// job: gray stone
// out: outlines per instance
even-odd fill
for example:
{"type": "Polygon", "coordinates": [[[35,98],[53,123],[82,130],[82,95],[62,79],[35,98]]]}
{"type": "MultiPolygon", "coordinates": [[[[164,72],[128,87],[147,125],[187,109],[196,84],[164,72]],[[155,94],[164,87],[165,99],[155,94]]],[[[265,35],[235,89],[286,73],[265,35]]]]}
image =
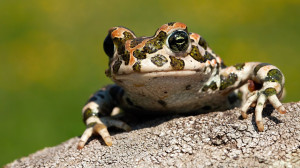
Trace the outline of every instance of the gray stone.
{"type": "Polygon", "coordinates": [[[248,119],[242,120],[238,109],[234,109],[223,112],[215,112],[193,116],[167,116],[154,119],[133,125],[133,131],[129,132],[119,132],[112,136],[113,140],[113,144],[111,147],[105,146],[99,137],[95,137],[81,150],[76,149],[79,138],[75,137],[57,146],[53,147],[45,148],[31,155],[15,160],[4,167],[115,167],[300,167],[300,102],[284,104],[288,112],[284,115],[280,114],[269,105],[264,111],[264,116],[265,132],[258,132],[254,122],[253,113],[249,114],[248,119]]]}

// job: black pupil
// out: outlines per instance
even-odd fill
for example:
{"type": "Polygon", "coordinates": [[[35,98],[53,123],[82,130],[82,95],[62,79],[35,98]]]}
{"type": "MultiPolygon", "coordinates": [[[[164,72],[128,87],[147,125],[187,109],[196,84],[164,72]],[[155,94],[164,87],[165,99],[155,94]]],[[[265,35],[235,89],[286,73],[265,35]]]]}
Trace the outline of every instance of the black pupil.
{"type": "Polygon", "coordinates": [[[170,49],[174,52],[176,52],[185,51],[188,47],[188,39],[189,41],[188,34],[186,32],[182,31],[176,31],[172,33],[168,40],[170,49]]]}
{"type": "Polygon", "coordinates": [[[104,41],[103,45],[105,53],[110,57],[113,57],[114,51],[114,44],[111,38],[110,34],[108,34],[104,41]]]}

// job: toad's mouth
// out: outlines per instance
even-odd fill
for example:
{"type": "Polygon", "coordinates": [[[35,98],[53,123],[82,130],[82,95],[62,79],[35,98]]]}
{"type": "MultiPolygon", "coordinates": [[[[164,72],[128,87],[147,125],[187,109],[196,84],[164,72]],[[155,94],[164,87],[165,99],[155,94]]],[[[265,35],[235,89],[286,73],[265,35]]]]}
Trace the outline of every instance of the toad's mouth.
{"type": "Polygon", "coordinates": [[[168,77],[183,77],[190,76],[199,75],[203,74],[203,71],[197,69],[195,70],[190,70],[172,71],[162,71],[144,72],[135,72],[127,74],[117,75],[113,76],[114,79],[118,80],[127,79],[129,78],[139,80],[137,79],[144,78],[151,78],[168,77]]]}

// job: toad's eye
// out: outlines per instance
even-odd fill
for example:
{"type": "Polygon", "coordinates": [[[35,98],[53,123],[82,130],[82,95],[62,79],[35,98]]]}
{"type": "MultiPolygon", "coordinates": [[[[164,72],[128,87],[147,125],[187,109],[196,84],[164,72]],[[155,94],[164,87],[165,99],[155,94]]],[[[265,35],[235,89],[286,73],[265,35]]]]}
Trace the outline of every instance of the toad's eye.
{"type": "Polygon", "coordinates": [[[105,39],[103,45],[105,53],[111,58],[112,56],[113,58],[114,50],[114,44],[110,34],[110,32],[105,39]]]}
{"type": "Polygon", "coordinates": [[[169,48],[174,52],[179,52],[184,51],[188,48],[189,44],[189,37],[187,33],[184,31],[178,30],[176,31],[175,31],[169,36],[168,41],[169,48]]]}

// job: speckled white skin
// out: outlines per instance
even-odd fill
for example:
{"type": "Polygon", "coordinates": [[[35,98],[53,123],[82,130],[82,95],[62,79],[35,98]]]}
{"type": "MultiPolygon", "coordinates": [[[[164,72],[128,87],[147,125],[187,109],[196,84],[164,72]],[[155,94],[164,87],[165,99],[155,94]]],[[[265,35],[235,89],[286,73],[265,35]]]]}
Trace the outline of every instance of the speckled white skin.
{"type": "Polygon", "coordinates": [[[131,30],[121,27],[115,27],[110,29],[107,37],[104,42],[104,49],[109,58],[109,67],[105,74],[116,83],[103,88],[94,94],[82,111],[84,121],[87,126],[86,130],[83,134],[77,148],[82,148],[90,136],[94,133],[101,135],[107,145],[112,145],[112,141],[106,127],[114,126],[128,131],[130,128],[126,123],[109,117],[114,109],[120,108],[128,112],[165,114],[163,113],[171,113],[205,112],[215,110],[222,110],[241,106],[241,113],[243,118],[247,118],[246,112],[251,105],[257,102],[255,112],[258,131],[263,131],[262,112],[264,106],[268,101],[283,114],[285,110],[279,100],[282,93],[285,80],[283,75],[278,68],[272,65],[256,62],[250,62],[228,67],[224,66],[221,58],[212,52],[202,37],[195,33],[188,33],[186,25],[182,23],[175,22],[165,24],[158,29],[153,37],[136,37],[131,30]]]}

